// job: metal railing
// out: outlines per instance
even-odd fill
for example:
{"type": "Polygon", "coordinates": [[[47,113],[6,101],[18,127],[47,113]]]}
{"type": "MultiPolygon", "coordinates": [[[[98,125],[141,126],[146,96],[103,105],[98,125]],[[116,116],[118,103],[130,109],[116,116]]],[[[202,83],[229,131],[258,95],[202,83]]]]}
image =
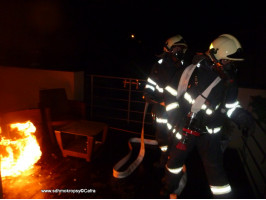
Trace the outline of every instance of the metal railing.
{"type": "MultiPolygon", "coordinates": [[[[110,128],[115,129],[121,131],[130,132],[136,134],[140,134],[141,132],[142,121],[145,102],[143,98],[143,91],[146,81],[141,79],[129,78],[95,75],[87,75],[85,89],[86,87],[85,99],[89,106],[89,110],[87,110],[90,119],[103,121],[109,124],[110,128]]],[[[150,114],[150,108],[149,108],[145,118],[145,135],[148,136],[154,137],[153,130],[153,121],[150,114]]]]}
{"type": "Polygon", "coordinates": [[[260,123],[256,120],[257,128],[255,135],[252,136],[247,138],[248,137],[241,136],[243,144],[241,148],[239,150],[242,161],[246,170],[246,172],[249,178],[255,194],[258,198],[265,198],[266,186],[266,152],[265,148],[266,134],[265,130],[260,123]]]}

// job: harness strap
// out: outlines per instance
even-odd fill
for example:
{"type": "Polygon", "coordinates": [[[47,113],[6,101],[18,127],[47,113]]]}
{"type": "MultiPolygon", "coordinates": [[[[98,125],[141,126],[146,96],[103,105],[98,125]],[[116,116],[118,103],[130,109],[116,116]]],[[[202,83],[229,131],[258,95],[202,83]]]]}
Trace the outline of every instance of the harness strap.
{"type": "Polygon", "coordinates": [[[191,108],[191,112],[196,113],[200,110],[206,99],[210,93],[213,88],[222,80],[220,79],[222,78],[218,77],[205,89],[205,91],[196,98],[194,103],[191,108]]]}
{"type": "Polygon", "coordinates": [[[176,99],[180,99],[178,98],[181,97],[187,89],[188,83],[192,74],[195,69],[197,65],[194,65],[192,64],[187,67],[186,68],[182,74],[182,75],[179,82],[177,90],[177,94],[176,99]]]}

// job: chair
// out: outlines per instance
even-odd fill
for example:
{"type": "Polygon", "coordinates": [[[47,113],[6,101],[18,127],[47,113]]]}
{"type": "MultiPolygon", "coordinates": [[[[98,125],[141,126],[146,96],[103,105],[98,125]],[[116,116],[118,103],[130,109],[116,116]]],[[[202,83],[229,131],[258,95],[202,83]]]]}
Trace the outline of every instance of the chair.
{"type": "Polygon", "coordinates": [[[40,90],[39,93],[39,108],[41,109],[43,117],[48,125],[50,134],[51,135],[51,139],[54,144],[56,143],[55,140],[54,131],[55,129],[63,126],[76,120],[86,119],[86,108],[85,103],[80,101],[74,100],[68,100],[65,89],[63,88],[55,88],[57,89],[52,89],[40,90]]]}

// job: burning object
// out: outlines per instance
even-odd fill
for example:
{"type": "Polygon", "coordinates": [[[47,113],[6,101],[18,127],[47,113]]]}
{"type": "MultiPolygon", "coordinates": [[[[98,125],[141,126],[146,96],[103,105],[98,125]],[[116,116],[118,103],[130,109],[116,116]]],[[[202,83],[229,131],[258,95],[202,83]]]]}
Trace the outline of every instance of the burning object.
{"type": "Polygon", "coordinates": [[[13,176],[13,177],[21,175],[24,171],[32,169],[34,165],[40,158],[42,154],[40,147],[38,143],[34,134],[36,131],[36,127],[29,121],[23,123],[15,123],[9,125],[8,137],[4,137],[0,128],[0,142],[1,164],[1,177],[13,176]]]}

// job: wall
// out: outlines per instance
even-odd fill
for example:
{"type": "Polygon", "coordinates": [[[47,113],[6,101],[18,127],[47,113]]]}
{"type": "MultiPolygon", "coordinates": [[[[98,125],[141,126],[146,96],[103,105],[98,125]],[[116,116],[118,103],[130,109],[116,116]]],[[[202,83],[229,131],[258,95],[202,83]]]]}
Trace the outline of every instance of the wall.
{"type": "Polygon", "coordinates": [[[67,93],[68,98],[72,100],[83,100],[84,86],[84,72],[53,71],[53,70],[32,69],[0,66],[0,112],[19,110],[25,109],[38,108],[39,96],[39,90],[44,89],[61,88],[65,88],[67,93]]]}

